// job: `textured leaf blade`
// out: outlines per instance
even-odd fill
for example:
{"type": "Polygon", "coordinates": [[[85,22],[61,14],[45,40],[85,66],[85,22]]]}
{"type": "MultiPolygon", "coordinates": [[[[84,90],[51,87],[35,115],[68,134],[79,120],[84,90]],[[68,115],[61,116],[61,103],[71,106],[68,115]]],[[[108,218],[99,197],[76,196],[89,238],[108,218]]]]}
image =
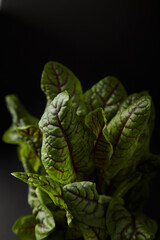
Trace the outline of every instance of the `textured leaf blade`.
{"type": "Polygon", "coordinates": [[[67,206],[64,201],[62,197],[62,187],[60,184],[60,183],[53,181],[50,177],[46,176],[42,176],[38,174],[29,173],[21,172],[12,173],[12,175],[16,177],[30,185],[34,187],[39,187],[40,189],[48,194],[56,206],[58,206],[65,209],[68,209],[67,206]]]}
{"type": "Polygon", "coordinates": [[[31,239],[36,240],[35,233],[35,229],[36,221],[34,216],[32,215],[26,215],[28,216],[23,216],[17,219],[12,228],[13,232],[22,240],[26,240],[31,239]]]}
{"type": "Polygon", "coordinates": [[[17,96],[13,95],[9,95],[7,96],[6,97],[6,101],[7,107],[12,117],[12,124],[9,129],[5,132],[3,136],[3,140],[8,143],[15,144],[17,144],[21,142],[21,136],[16,132],[17,127],[20,127],[32,124],[34,125],[38,125],[38,119],[34,117],[27,111],[19,100],[17,96]]]}
{"type": "Polygon", "coordinates": [[[143,215],[134,216],[129,213],[125,208],[124,205],[124,201],[120,198],[113,198],[110,203],[107,212],[106,220],[108,231],[110,235],[112,240],[116,240],[121,239],[121,240],[132,239],[130,240],[136,239],[140,239],[149,240],[154,239],[157,228],[157,225],[154,220],[150,219],[143,215]],[[152,229],[151,226],[155,226],[152,229]]]}
{"type": "Polygon", "coordinates": [[[121,183],[116,190],[113,195],[115,197],[123,197],[128,191],[130,189],[134,186],[141,180],[142,174],[141,174],[137,172],[133,174],[121,183]]]}
{"type": "Polygon", "coordinates": [[[96,137],[96,139],[94,143],[94,152],[95,166],[102,168],[106,168],[109,164],[110,159],[113,152],[113,149],[111,144],[108,139],[107,132],[106,121],[107,123],[103,109],[99,108],[95,109],[97,110],[92,111],[86,116],[85,121],[86,124],[95,135],[96,137]]]}
{"type": "Polygon", "coordinates": [[[49,235],[55,228],[55,221],[52,213],[47,206],[42,203],[41,199],[39,199],[39,195],[37,194],[38,190],[39,189],[31,186],[29,186],[28,202],[30,205],[32,209],[32,212],[35,217],[36,221],[35,230],[35,235],[37,240],[39,240],[43,239],[49,235]]]}
{"type": "Polygon", "coordinates": [[[106,77],[94,85],[93,85],[91,89],[84,93],[84,100],[88,109],[88,111],[91,111],[99,107],[103,108],[108,122],[114,115],[115,115],[121,103],[127,96],[126,92],[123,86],[120,81],[116,78],[111,76],[107,76],[109,77],[106,77]]]}
{"type": "Polygon", "coordinates": [[[20,144],[18,147],[18,156],[20,160],[22,163],[23,167],[26,172],[35,173],[37,173],[41,164],[39,157],[37,157],[37,156],[31,147],[27,144],[20,144]]]}
{"type": "Polygon", "coordinates": [[[109,178],[115,176],[125,165],[128,161],[133,155],[137,146],[138,141],[139,137],[144,129],[149,118],[150,114],[151,102],[150,97],[146,96],[144,96],[136,101],[135,103],[130,106],[124,111],[122,113],[118,113],[109,123],[107,127],[109,141],[112,143],[114,152],[111,158],[111,163],[109,167],[108,172],[107,174],[109,178]]]}
{"type": "Polygon", "coordinates": [[[36,239],[39,240],[44,239],[46,237],[54,230],[55,226],[55,222],[52,214],[48,208],[43,204],[39,202],[40,203],[35,206],[34,205],[33,214],[34,214],[37,221],[37,223],[35,227],[35,231],[36,239]]]}
{"type": "Polygon", "coordinates": [[[49,61],[45,66],[42,74],[41,83],[41,87],[45,94],[46,94],[48,102],[50,103],[58,94],[66,90],[69,94],[71,100],[75,108],[78,109],[81,100],[82,101],[83,100],[82,89],[80,82],[76,76],[66,67],[63,65],[59,63],[54,61],[49,61]]]}
{"type": "Polygon", "coordinates": [[[98,193],[96,189],[96,185],[94,183],[85,181],[87,182],[78,182],[66,185],[63,188],[63,196],[66,203],[73,217],[79,221],[90,226],[98,227],[100,228],[104,228],[105,226],[105,217],[106,205],[98,202],[99,198],[98,193]]]}
{"type": "Polygon", "coordinates": [[[42,117],[39,125],[41,129],[43,134],[42,155],[42,162],[48,174],[54,179],[64,184],[69,183],[75,180],[79,175],[88,174],[92,171],[93,167],[93,158],[91,155],[93,148],[93,137],[91,133],[87,127],[83,124],[76,114],[74,110],[71,105],[67,92],[63,92],[56,96],[42,117]]]}
{"type": "Polygon", "coordinates": [[[17,132],[21,135],[24,142],[28,143],[28,144],[39,158],[41,155],[42,136],[42,134],[40,130],[37,126],[30,125],[28,126],[18,127],[17,130],[17,132]]]}
{"type": "Polygon", "coordinates": [[[95,227],[92,227],[82,223],[78,222],[77,225],[81,231],[85,240],[106,240],[107,234],[107,233],[106,229],[99,228],[95,227]]]}

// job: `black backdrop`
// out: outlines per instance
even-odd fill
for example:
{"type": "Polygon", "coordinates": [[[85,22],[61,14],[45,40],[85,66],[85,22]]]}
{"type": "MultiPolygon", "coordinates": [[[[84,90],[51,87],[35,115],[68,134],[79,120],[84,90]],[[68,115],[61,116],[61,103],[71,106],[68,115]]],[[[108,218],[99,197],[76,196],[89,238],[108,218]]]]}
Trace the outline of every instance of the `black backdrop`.
{"type": "MultiPolygon", "coordinates": [[[[2,4],[2,8],[0,13],[1,33],[0,41],[1,53],[0,77],[1,87],[1,93],[0,97],[1,107],[0,119],[1,123],[0,134],[10,125],[11,121],[10,117],[4,105],[4,95],[13,93],[17,94],[28,110],[33,114],[40,118],[45,105],[45,97],[40,88],[40,83],[41,73],[46,62],[51,60],[58,61],[70,68],[77,76],[81,81],[84,91],[88,89],[93,84],[108,75],[113,75],[119,78],[122,82],[129,94],[137,91],[148,90],[152,96],[155,103],[157,116],[156,121],[156,127],[153,136],[151,148],[154,153],[160,153],[160,147],[159,139],[160,129],[159,124],[160,120],[159,67],[159,13],[158,0],[129,0],[52,0],[33,0],[25,0],[21,1],[15,0],[5,0],[2,4]]],[[[27,186],[19,181],[10,176],[10,172],[22,170],[21,166],[17,159],[15,146],[10,146],[1,142],[1,162],[0,175],[2,179],[0,182],[2,191],[0,197],[1,203],[0,212],[1,216],[0,223],[2,230],[0,231],[1,239],[18,239],[12,235],[10,228],[12,224],[17,217],[31,212],[27,205],[26,195],[27,186]]],[[[157,208],[159,204],[160,198],[158,191],[160,181],[158,176],[152,183],[152,189],[147,211],[149,215],[155,217],[158,222],[160,218],[160,212],[157,208]]]]}

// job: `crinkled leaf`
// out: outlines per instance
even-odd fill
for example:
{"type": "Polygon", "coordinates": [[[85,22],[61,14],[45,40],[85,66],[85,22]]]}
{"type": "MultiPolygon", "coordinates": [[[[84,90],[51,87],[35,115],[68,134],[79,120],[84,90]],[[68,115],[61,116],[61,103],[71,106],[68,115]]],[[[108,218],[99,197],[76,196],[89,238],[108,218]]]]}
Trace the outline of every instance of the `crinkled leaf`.
{"type": "Polygon", "coordinates": [[[96,139],[94,143],[94,152],[95,166],[102,168],[106,168],[109,164],[110,159],[113,152],[113,149],[111,144],[108,139],[107,132],[106,133],[107,129],[106,124],[107,120],[106,120],[104,112],[102,108],[97,108],[97,109],[92,111],[86,116],[85,121],[86,124],[95,135],[96,137],[96,139]]]}
{"type": "Polygon", "coordinates": [[[20,160],[22,163],[23,167],[26,172],[35,173],[37,173],[41,164],[39,157],[37,157],[37,156],[31,147],[27,144],[20,144],[18,147],[18,156],[20,160]]]}
{"type": "MultiPolygon", "coordinates": [[[[39,201],[48,207],[49,206],[52,204],[54,204],[51,198],[50,197],[47,193],[43,191],[39,188],[36,188],[36,193],[39,200],[39,201]]],[[[54,205],[54,210],[56,210],[56,206],[54,205]]]]}
{"type": "Polygon", "coordinates": [[[130,189],[140,181],[142,174],[141,174],[138,172],[135,173],[130,176],[120,184],[114,193],[113,196],[118,197],[123,197],[128,191],[130,189]]]}
{"type": "Polygon", "coordinates": [[[119,171],[127,165],[128,160],[132,157],[136,149],[139,137],[144,129],[145,126],[148,119],[150,115],[150,111],[151,103],[150,97],[146,96],[139,98],[134,104],[130,106],[124,111],[117,114],[109,123],[107,127],[108,133],[108,137],[113,146],[113,152],[114,152],[111,158],[111,163],[109,168],[106,174],[109,178],[113,178],[119,171]]]}
{"type": "Polygon", "coordinates": [[[35,216],[37,223],[35,227],[35,231],[36,239],[39,240],[44,239],[44,237],[46,237],[54,230],[55,226],[55,221],[51,212],[46,206],[39,201],[38,200],[37,205],[35,205],[33,209],[33,213],[35,216]]]}
{"type": "Polygon", "coordinates": [[[34,117],[29,113],[27,111],[24,107],[19,100],[17,96],[13,95],[9,95],[7,96],[6,97],[6,103],[9,111],[12,117],[12,124],[10,128],[5,132],[3,136],[3,140],[8,143],[15,144],[17,144],[21,142],[21,136],[16,132],[17,127],[21,127],[32,124],[34,125],[38,125],[38,119],[34,117]]]}
{"type": "Polygon", "coordinates": [[[79,223],[77,224],[82,233],[85,240],[106,240],[107,234],[107,233],[106,229],[99,228],[95,227],[92,227],[82,223],[79,223]]]}
{"type": "Polygon", "coordinates": [[[27,173],[23,172],[15,172],[17,173],[12,173],[12,175],[20,179],[25,182],[34,187],[39,187],[41,190],[46,192],[50,197],[56,206],[58,206],[62,208],[67,209],[67,206],[64,201],[62,197],[62,187],[59,182],[54,181],[48,176],[42,176],[38,174],[27,173]]]}
{"type": "Polygon", "coordinates": [[[49,103],[60,93],[66,90],[69,94],[72,103],[74,108],[78,109],[79,114],[84,111],[85,105],[83,105],[83,108],[79,107],[82,102],[83,104],[83,100],[82,89],[81,84],[77,77],[66,67],[58,62],[51,61],[47,63],[46,64],[43,71],[41,81],[41,87],[45,94],[46,94],[48,102],[49,103]]]}
{"type": "MultiPolygon", "coordinates": [[[[139,137],[137,146],[135,151],[132,157],[128,161],[126,168],[124,170],[122,169],[118,175],[120,175],[117,177],[117,181],[122,181],[120,180],[125,178],[124,177],[128,176],[133,172],[134,172],[137,166],[140,162],[145,160],[148,158],[149,154],[149,148],[150,140],[152,133],[154,125],[155,115],[155,111],[153,101],[151,101],[151,109],[149,118],[142,132],[139,137]]],[[[121,105],[119,109],[119,113],[120,111],[121,113],[143,96],[149,96],[149,93],[146,91],[142,91],[144,92],[136,93],[135,93],[129,96],[121,105]]]]}
{"type": "Polygon", "coordinates": [[[105,226],[105,218],[106,204],[102,204],[104,203],[97,201],[99,200],[99,196],[94,183],[85,181],[87,182],[77,182],[63,186],[63,196],[66,203],[73,217],[79,221],[90,226],[96,226],[94,227],[104,228],[105,226]]]}
{"type": "Polygon", "coordinates": [[[127,96],[126,92],[123,86],[120,81],[116,78],[112,76],[107,76],[109,77],[106,77],[94,85],[93,85],[91,89],[84,93],[84,99],[89,112],[99,107],[103,108],[108,122],[116,113],[121,103],[127,96]]]}
{"type": "Polygon", "coordinates": [[[42,162],[46,170],[50,177],[64,184],[69,183],[76,180],[79,175],[88,174],[92,171],[93,167],[93,157],[91,156],[91,152],[93,155],[93,136],[89,130],[80,120],[73,109],[69,100],[69,96],[66,91],[57,95],[51,103],[42,117],[39,124],[41,129],[43,133],[42,156],[42,162]]]}
{"type": "MultiPolygon", "coordinates": [[[[147,91],[141,91],[143,92],[135,93],[131,94],[121,105],[118,111],[121,112],[125,110],[137,100],[141,98],[143,96],[149,96],[151,97],[147,91]]],[[[153,100],[151,102],[151,113],[148,121],[148,125],[150,133],[150,137],[151,136],[154,128],[155,120],[155,108],[153,100]]]]}
{"type": "Polygon", "coordinates": [[[17,130],[17,131],[22,137],[25,143],[26,141],[28,144],[39,158],[41,154],[42,137],[42,134],[39,128],[36,126],[29,125],[29,126],[18,127],[17,130]]]}
{"type": "Polygon", "coordinates": [[[23,216],[17,219],[15,223],[14,224],[12,229],[15,234],[22,240],[28,240],[28,239],[32,240],[36,240],[35,233],[35,229],[36,221],[34,216],[32,215],[26,215],[28,216],[23,216]]]}
{"type": "Polygon", "coordinates": [[[55,221],[52,213],[49,209],[48,206],[46,206],[41,202],[37,193],[37,188],[30,186],[29,188],[28,201],[32,209],[32,212],[35,217],[36,221],[35,230],[35,235],[37,240],[45,239],[43,238],[46,237],[55,229],[55,221]]]}
{"type": "Polygon", "coordinates": [[[107,212],[106,218],[107,228],[112,240],[117,240],[121,239],[122,240],[126,240],[130,239],[132,240],[137,239],[149,240],[154,239],[156,231],[157,228],[156,223],[154,220],[150,219],[145,216],[141,214],[141,215],[134,216],[130,214],[124,206],[124,201],[120,198],[113,198],[110,202],[107,212]]]}

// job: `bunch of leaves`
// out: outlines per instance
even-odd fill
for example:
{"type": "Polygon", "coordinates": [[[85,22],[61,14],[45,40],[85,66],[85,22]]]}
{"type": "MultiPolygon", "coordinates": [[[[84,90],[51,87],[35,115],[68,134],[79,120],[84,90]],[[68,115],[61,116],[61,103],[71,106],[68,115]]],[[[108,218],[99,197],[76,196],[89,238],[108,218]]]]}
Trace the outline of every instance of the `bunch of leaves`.
{"type": "Polygon", "coordinates": [[[160,164],[160,156],[150,153],[150,141],[154,126],[155,114],[154,105],[148,92],[135,93],[128,96],[121,82],[113,76],[106,77],[94,85],[87,91],[83,93],[80,82],[72,72],[60,63],[54,62],[48,62],[45,66],[42,74],[41,87],[47,98],[46,108],[40,121],[29,114],[15,95],[6,96],[6,102],[13,119],[13,123],[3,136],[5,142],[18,145],[18,156],[24,167],[24,172],[16,172],[11,174],[29,184],[28,202],[32,209],[32,214],[20,217],[13,225],[13,232],[22,240],[34,239],[41,240],[61,239],[110,240],[143,240],[155,239],[158,224],[143,213],[143,207],[149,195],[149,182],[159,170],[160,164]]]}

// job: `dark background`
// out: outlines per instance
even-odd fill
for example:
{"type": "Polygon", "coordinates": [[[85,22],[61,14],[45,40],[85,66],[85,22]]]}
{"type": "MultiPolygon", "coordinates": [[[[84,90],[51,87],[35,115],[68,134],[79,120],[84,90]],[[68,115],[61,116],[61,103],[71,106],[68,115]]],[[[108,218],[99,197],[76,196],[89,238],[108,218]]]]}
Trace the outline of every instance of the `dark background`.
{"type": "MultiPolygon", "coordinates": [[[[159,54],[159,13],[160,9],[156,0],[94,0],[47,0],[43,1],[37,0],[25,0],[21,1],[15,0],[4,0],[1,7],[0,18],[1,29],[0,42],[1,53],[0,76],[1,89],[0,100],[0,122],[0,136],[8,128],[11,123],[11,119],[5,106],[4,99],[5,95],[14,93],[18,95],[20,99],[29,111],[36,116],[40,118],[43,112],[45,105],[45,97],[40,88],[41,73],[46,62],[51,60],[60,62],[70,68],[80,80],[85,91],[95,83],[107,75],[113,75],[119,78],[122,82],[129,94],[143,90],[148,90],[152,96],[155,103],[157,117],[151,147],[152,152],[156,153],[160,153],[160,144],[159,140],[160,130],[160,117],[159,54]]],[[[32,213],[27,204],[27,185],[9,175],[15,171],[22,171],[22,167],[16,156],[16,147],[0,142],[0,147],[1,151],[0,156],[0,187],[1,191],[0,196],[0,239],[11,240],[18,239],[11,233],[11,227],[13,223],[19,216],[32,213]]],[[[160,179],[158,175],[152,182],[151,196],[146,210],[148,215],[160,222],[160,209],[159,205],[160,199],[159,191],[160,179]]]]}

